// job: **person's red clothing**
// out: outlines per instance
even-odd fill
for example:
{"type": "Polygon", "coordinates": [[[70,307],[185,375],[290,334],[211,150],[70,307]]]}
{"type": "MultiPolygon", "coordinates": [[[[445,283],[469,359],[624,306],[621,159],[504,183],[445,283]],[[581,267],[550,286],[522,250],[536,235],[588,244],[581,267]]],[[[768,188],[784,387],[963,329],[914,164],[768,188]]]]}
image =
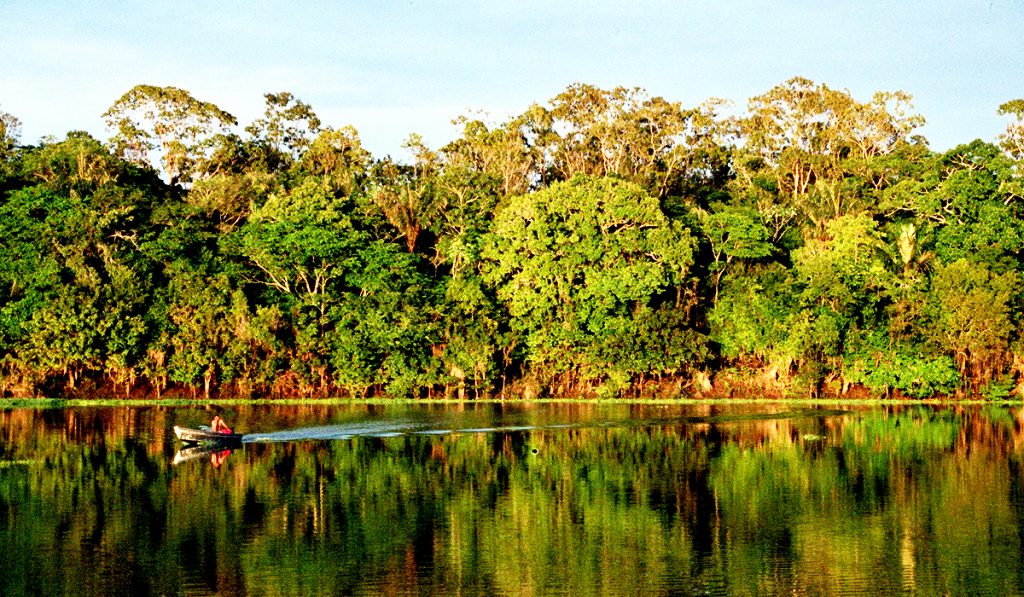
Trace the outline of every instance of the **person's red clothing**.
{"type": "Polygon", "coordinates": [[[226,424],[219,416],[220,415],[215,415],[211,423],[211,427],[213,431],[221,433],[228,434],[232,433],[232,430],[226,424]]]}
{"type": "Polygon", "coordinates": [[[225,450],[211,454],[211,462],[215,468],[219,468],[219,467],[227,458],[231,454],[232,450],[225,450]]]}

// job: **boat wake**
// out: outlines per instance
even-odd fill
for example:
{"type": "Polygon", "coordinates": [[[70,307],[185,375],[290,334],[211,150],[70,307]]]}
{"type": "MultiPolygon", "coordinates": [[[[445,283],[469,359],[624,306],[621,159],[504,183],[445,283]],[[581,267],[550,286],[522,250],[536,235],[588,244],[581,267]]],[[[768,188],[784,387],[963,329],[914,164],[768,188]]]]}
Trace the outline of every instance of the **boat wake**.
{"type": "Polygon", "coordinates": [[[242,443],[272,443],[311,440],[342,440],[360,437],[386,438],[407,435],[445,435],[524,431],[538,429],[538,426],[520,425],[463,428],[443,426],[433,427],[422,422],[404,421],[388,421],[386,422],[363,422],[351,424],[319,426],[299,428],[274,432],[246,434],[242,439],[242,443]]]}

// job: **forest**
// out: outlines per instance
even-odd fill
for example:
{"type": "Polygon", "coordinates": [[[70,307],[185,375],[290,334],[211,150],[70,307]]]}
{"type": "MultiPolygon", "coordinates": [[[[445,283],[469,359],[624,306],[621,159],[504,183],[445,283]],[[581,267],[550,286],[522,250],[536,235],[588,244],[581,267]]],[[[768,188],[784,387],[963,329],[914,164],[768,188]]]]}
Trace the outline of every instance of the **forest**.
{"type": "Polygon", "coordinates": [[[177,88],[137,85],[102,114],[113,136],[103,141],[79,130],[24,146],[17,117],[0,111],[0,391],[5,396],[530,398],[549,397],[851,396],[1004,398],[1024,394],[1024,292],[1020,291],[1024,264],[1024,99],[993,106],[1008,122],[998,139],[970,141],[944,152],[933,151],[917,130],[925,123],[904,91],[879,92],[866,99],[798,76],[736,106],[714,98],[691,108],[635,88],[604,89],[579,83],[503,122],[470,115],[457,118],[458,138],[436,149],[412,133],[405,144],[409,159],[374,156],[363,148],[356,129],[323,124],[312,107],[289,92],[265,94],[265,114],[243,127],[228,111],[177,88]]]}

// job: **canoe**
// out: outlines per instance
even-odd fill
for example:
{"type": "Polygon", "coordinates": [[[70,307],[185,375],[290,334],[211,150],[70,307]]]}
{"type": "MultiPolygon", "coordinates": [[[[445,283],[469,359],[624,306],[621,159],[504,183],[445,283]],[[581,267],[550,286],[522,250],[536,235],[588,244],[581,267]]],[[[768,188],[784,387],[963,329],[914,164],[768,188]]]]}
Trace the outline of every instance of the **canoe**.
{"type": "Polygon", "coordinates": [[[244,434],[232,433],[224,433],[216,432],[207,427],[199,428],[190,428],[174,426],[174,432],[178,439],[186,443],[214,443],[221,444],[240,443],[244,434]]]}

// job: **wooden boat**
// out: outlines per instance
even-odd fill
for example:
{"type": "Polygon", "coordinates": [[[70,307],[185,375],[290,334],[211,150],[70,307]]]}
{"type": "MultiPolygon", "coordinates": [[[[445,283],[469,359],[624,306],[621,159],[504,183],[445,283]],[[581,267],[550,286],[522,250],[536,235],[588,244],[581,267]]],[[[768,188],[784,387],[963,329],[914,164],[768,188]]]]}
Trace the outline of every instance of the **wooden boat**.
{"type": "Polygon", "coordinates": [[[174,433],[182,442],[196,444],[200,443],[217,444],[225,444],[240,443],[244,434],[232,433],[224,433],[213,431],[210,427],[190,428],[174,426],[174,433]]]}

